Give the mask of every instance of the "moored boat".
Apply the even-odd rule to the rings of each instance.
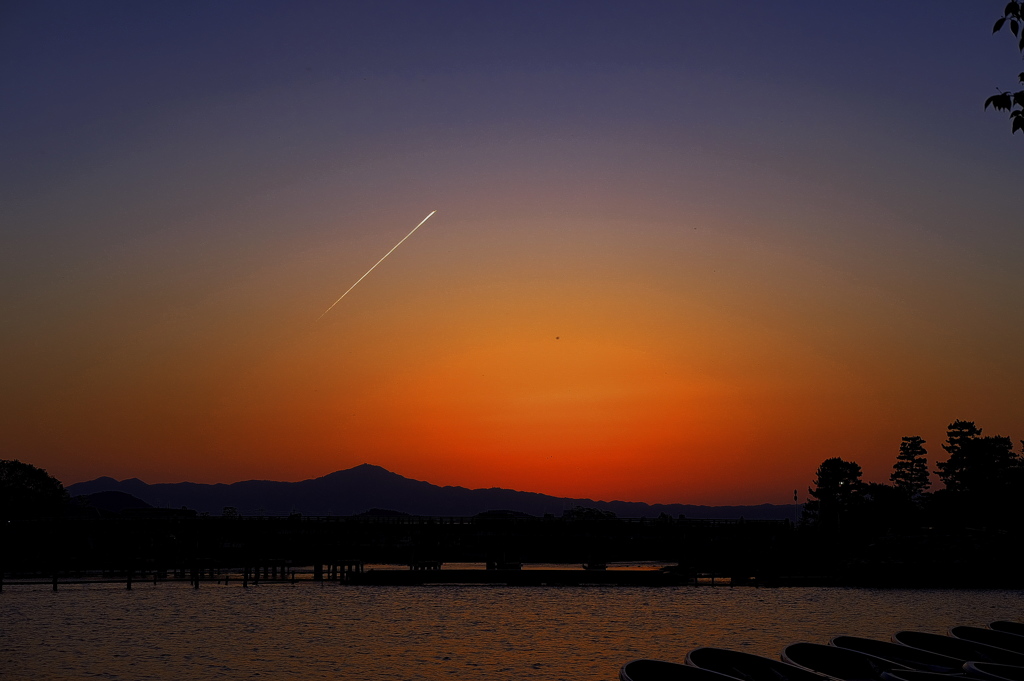
[[[637,659],[623,665],[619,671],[619,681],[737,681],[737,679],[714,672],[682,664],[652,659]]]
[[[1024,636],[1024,623],[1001,620],[992,622],[989,624],[989,628],[998,631],[1002,631],[1013,634]]]
[[[1019,666],[1024,665],[1024,655],[1003,649],[958,638],[925,632],[909,631],[900,631],[893,635],[893,641],[908,646],[971,661],[979,661],[1015,665]]]
[[[966,673],[952,674],[947,674],[915,670],[893,670],[882,673],[882,681],[947,681],[967,678]]]
[[[1024,624],[1001,620],[992,623],[989,628],[953,626],[948,635],[911,631],[896,632],[890,642],[854,636],[835,636],[827,645],[805,642],[790,644],[781,652],[781,661],[743,652],[719,648],[704,647],[691,650],[686,656],[684,664],[651,659],[634,660],[620,667],[619,681],[940,681],[952,679],[962,681],[1024,681],[1024,632]]]
[[[910,669],[941,674],[962,674],[962,666],[967,660],[909,647],[888,641],[881,641],[867,638],[848,636],[836,636],[829,642],[832,646],[855,651],[894,662]]]
[[[688,665],[745,681],[829,681],[826,676],[783,662],[747,653],[718,648],[704,647],[690,651],[685,658]]]
[[[949,629],[950,634],[956,638],[992,646],[1015,652],[1024,655],[1024,637],[1011,633],[985,628],[969,626],[956,626]]]
[[[846,681],[880,681],[884,672],[895,670],[909,670],[907,666],[868,654],[838,647],[812,643],[800,642],[786,647],[782,654],[783,661],[800,666],[815,672]]]
[[[980,679],[985,679],[991,681],[1024,681],[1024,667],[982,662],[968,662],[963,666],[968,675]]]

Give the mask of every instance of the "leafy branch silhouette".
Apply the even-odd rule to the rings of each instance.
[[[1011,134],[1015,133],[1019,130],[1024,130],[1024,90],[1013,92],[1005,92],[1000,90],[998,94],[989,97],[985,102],[985,110],[991,105],[994,110],[1008,111],[1011,121]],[[1006,27],[1018,40],[1018,48],[1024,59],[1024,16],[1024,7],[1018,0],[1013,0],[1004,7],[1004,15],[995,22],[993,29],[993,35]],[[1017,76],[1020,83],[1024,85],[1024,71]]]

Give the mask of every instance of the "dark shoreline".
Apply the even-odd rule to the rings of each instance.
[[[727,577],[698,576],[689,578],[650,571],[614,571],[601,573],[567,570],[488,571],[484,570],[440,570],[430,574],[404,570],[379,570],[366,572],[357,577],[340,580],[316,580],[308,570],[293,576],[276,579],[244,579],[237,570],[195,580],[189,577],[154,577],[145,573],[122,576],[59,575],[55,577],[42,575],[7,577],[0,581],[0,593],[26,586],[48,586],[54,591],[67,587],[94,585],[115,585],[122,588],[180,584],[199,589],[203,587],[224,586],[251,588],[280,586],[325,585],[331,584],[342,587],[523,587],[564,588],[568,587],[627,588],[765,588],[769,589],[818,588],[921,590],[1000,590],[1021,591],[1024,587],[1019,580],[1011,583],[1000,581],[929,581],[914,583],[881,580],[849,581],[833,577],[785,577],[768,580],[753,579],[734,581]]]
[[[184,580],[200,583],[226,578],[249,585],[289,580],[369,585],[486,584],[529,585],[685,586],[697,584],[765,587],[824,586],[891,588],[1024,588],[1016,557],[1017,533],[910,528],[881,536],[814,532],[785,521],[590,518],[586,519],[442,517],[197,517],[180,510],[157,513],[10,521],[0,525],[0,579],[13,586],[19,578],[66,583],[96,575],[116,582]],[[651,561],[673,566],[662,570],[603,570],[608,563]],[[497,569],[463,570],[437,568],[445,563],[486,563]],[[574,570],[517,569],[523,565],[555,564],[580,566]],[[405,565],[407,570],[363,570],[370,564]]]

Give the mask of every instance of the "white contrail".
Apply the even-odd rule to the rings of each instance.
[[[429,214],[401,240],[379,260],[347,290],[323,313],[318,318],[317,322],[339,302],[375,268],[407,239],[437,211],[435,210]]]

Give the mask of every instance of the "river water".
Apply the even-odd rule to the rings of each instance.
[[[613,681],[622,663],[643,656],[682,662],[687,651],[700,646],[726,647],[777,658],[784,645],[801,640],[824,643],[834,635],[847,634],[887,639],[895,630],[912,629],[942,633],[955,624],[981,625],[996,619],[1020,620],[1024,615],[1024,591],[1008,591],[713,587],[643,588],[599,587],[563,588],[523,588],[491,586],[357,587],[334,584],[203,585],[198,591],[180,583],[138,583],[130,591],[116,585],[76,585],[53,592],[46,586],[6,586],[0,596],[0,678],[9,681],[52,679],[271,679],[450,680],[455,679]]]

